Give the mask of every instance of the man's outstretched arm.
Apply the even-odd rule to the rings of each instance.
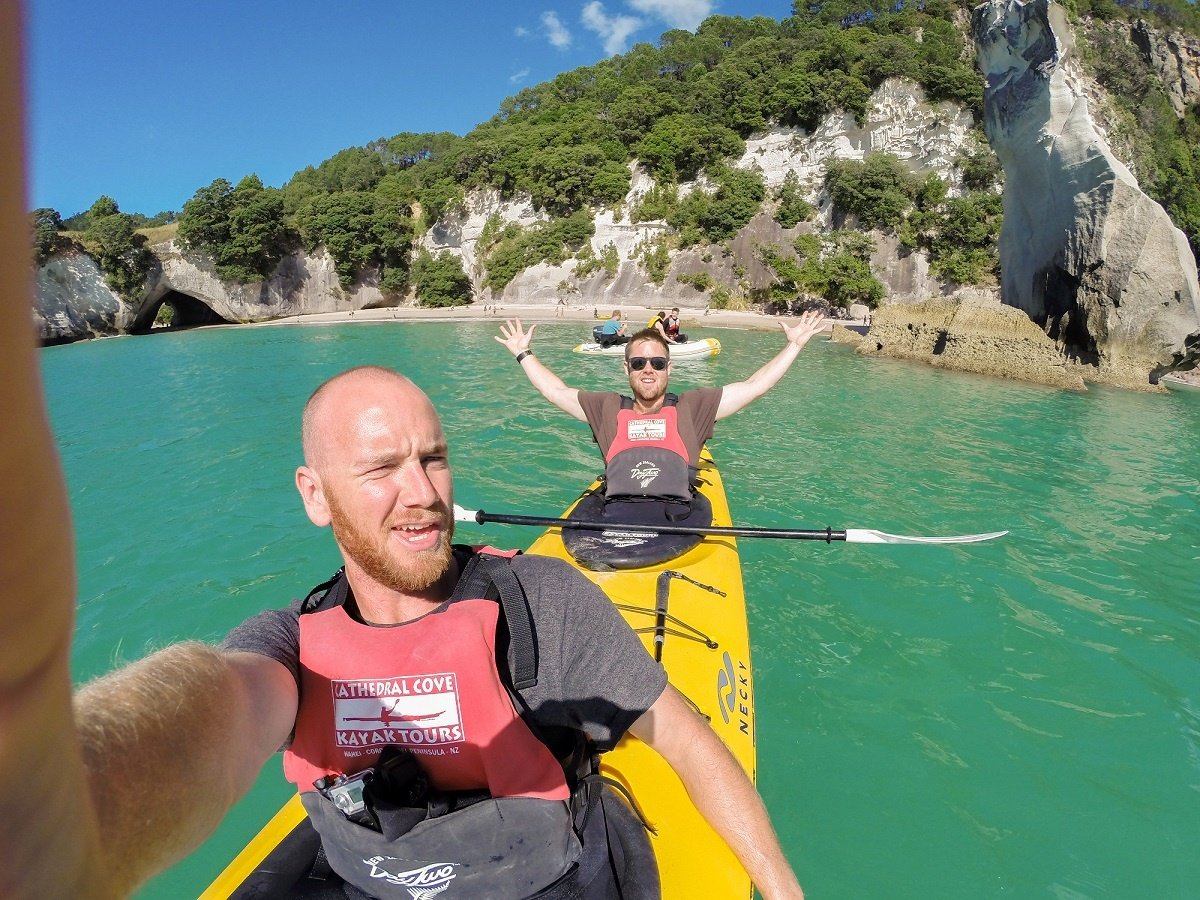
[[[650,709],[631,727],[630,732],[650,746],[666,760],[680,778],[690,798],[709,824],[725,841],[746,870],[765,900],[803,900],[804,894],[790,865],[785,857],[758,792],[736,759],[712,729],[670,684]]]
[[[298,698],[294,677],[285,666],[264,656],[242,652],[224,652],[206,644],[191,642],[174,645],[84,686],[75,696],[74,711],[95,814],[100,826],[101,850],[111,883],[123,896],[196,849],[215,829],[235,802],[249,790],[263,765],[285,741],[295,721]]]
[[[24,198],[21,3],[0,3],[0,117],[11,126],[0,131],[0,407],[5,413],[5,433],[0,445],[0,605],[0,769],[0,894],[7,898],[128,897],[141,882],[199,844],[290,730],[285,696],[296,693],[291,673],[278,663],[225,656],[195,644],[173,648],[82,690],[73,713],[70,664],[75,602],[74,552],[67,495],[43,401],[32,315],[31,248]]]
[[[99,832],[86,800],[87,787],[70,714],[69,652],[74,622],[74,557],[66,492],[43,402],[32,316],[31,245],[25,209],[22,75],[22,4],[0,4],[0,117],[10,125],[0,131],[0,409],[4,410],[5,432],[0,451],[0,618],[5,624],[0,630],[0,858],[5,862],[0,891],[5,897],[88,896],[88,866],[97,859]],[[56,890],[40,891],[38,880],[46,869],[57,869]]]
[[[780,322],[788,342],[778,354],[747,379],[724,386],[716,415],[718,421],[740,410],[769,391],[786,373],[811,337],[822,329],[823,315],[819,310],[806,310],[800,317],[798,322],[793,326]]]
[[[521,357],[519,363],[532,384],[552,404],[580,421],[586,421],[586,416],[579,401],[579,391],[566,385],[560,378],[534,356],[529,347],[537,324],[532,325],[525,332],[519,319],[508,319],[501,327],[501,335],[495,336],[495,340],[502,344],[516,357]]]

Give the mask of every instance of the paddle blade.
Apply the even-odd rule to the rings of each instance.
[[[857,529],[846,529],[846,543],[892,544],[960,544],[981,542],[1005,536],[1009,531],[1002,531],[978,534],[943,536],[912,536],[891,534],[875,530]]]
[[[466,509],[455,503],[453,508],[454,514],[454,520],[457,522],[465,522],[478,523],[478,511]]]

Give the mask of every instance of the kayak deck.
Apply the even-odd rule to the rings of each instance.
[[[710,723],[753,781],[756,772],[754,698],[745,598],[736,540],[728,537],[710,537],[674,560],[648,568],[595,571],[575,566],[608,594],[652,654],[661,646],[661,659],[670,681]],[[614,750],[602,756],[602,771],[625,785],[654,831],[651,841],[659,865],[664,900],[691,900],[698,897],[749,898],[753,890],[748,876],[721,838],[715,834],[695,808],[673,770],[649,747],[628,734]],[[702,492],[712,504],[713,526],[730,525],[730,512],[718,470],[705,449],[698,468]],[[526,552],[572,560],[563,543],[561,527],[553,527],[536,540]],[[677,573],[725,593],[719,594],[663,572]],[[659,609],[664,592],[667,602],[664,616]]]

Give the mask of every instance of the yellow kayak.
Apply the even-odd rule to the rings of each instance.
[[[756,770],[754,692],[744,591],[736,540],[730,537],[708,537],[676,559],[645,568],[593,571],[579,566],[580,571],[607,593],[652,653],[656,653],[657,634],[661,634],[661,660],[673,685],[703,714],[754,781]],[[655,832],[651,840],[660,871],[663,900],[694,900],[698,898],[751,898],[751,880],[723,841],[712,831],[688,798],[678,777],[653,750],[629,735],[615,749],[602,757],[602,771],[625,785]],[[731,518],[720,474],[706,449],[700,460],[701,493],[711,502],[714,526],[730,526]],[[563,545],[562,529],[554,527],[537,539],[526,552],[574,561]],[[656,630],[658,582],[663,571],[675,572],[724,593],[724,597],[682,578],[670,577],[666,616]]]
[[[753,780],[756,770],[754,697],[744,593],[736,540],[731,537],[693,538],[691,548],[664,563],[605,571],[590,569],[578,563],[564,546],[562,528],[555,526],[536,539],[526,552],[565,559],[606,592],[652,653],[660,658],[673,685],[705,716]],[[650,839],[658,863],[664,900],[693,900],[700,897],[752,898],[751,880],[722,840],[711,830],[688,798],[678,777],[658,755],[635,738],[627,735],[615,750],[603,756],[602,772],[623,784],[654,831]],[[313,889],[296,892],[295,885],[305,879],[318,845],[298,796],[293,796],[201,895],[201,900],[258,897],[326,896]],[[719,472],[705,449],[699,467],[702,496],[712,505],[712,526],[730,526],[729,510]],[[646,543],[632,531],[623,540],[632,545]],[[568,541],[575,541],[587,532],[569,528]],[[593,484],[581,498],[585,503],[597,485]]]

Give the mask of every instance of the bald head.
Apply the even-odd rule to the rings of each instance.
[[[366,410],[374,406],[396,404],[422,409],[440,423],[431,401],[424,392],[403,375],[382,366],[361,366],[346,371],[332,377],[316,388],[305,405],[302,416],[301,440],[305,464],[317,470],[323,467],[331,441]]]

